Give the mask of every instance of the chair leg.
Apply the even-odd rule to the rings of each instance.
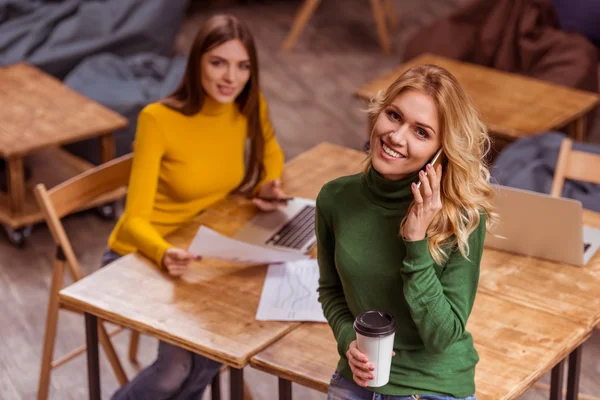
[[[386,21],[385,12],[383,7],[382,0],[371,0],[371,2],[373,13],[377,27],[378,35],[381,47],[385,53],[391,53],[391,45],[386,26]]]
[[[392,0],[384,0],[384,5],[385,13],[386,13],[389,24],[390,29],[395,29],[398,25],[398,18],[396,12],[392,3]]]
[[[289,33],[284,42],[281,49],[283,51],[289,51],[295,44],[302,31],[316,9],[321,0],[305,0],[300,9],[297,13]]]
[[[137,356],[138,354],[139,343],[139,339],[140,333],[136,331],[132,330],[130,333],[129,355],[129,360],[133,363],[138,364]]]
[[[38,400],[46,400],[48,396],[50,379],[50,374],[55,342],[59,308],[59,291],[62,286],[62,282],[64,269],[64,262],[60,260],[55,260],[53,268],[48,308],[47,313],[44,340],[41,363],[41,367],[38,391]]]
[[[103,321],[99,321],[98,328],[98,335],[99,341],[103,348],[114,372],[118,382],[122,386],[128,383],[128,379],[122,366],[108,334],[102,322]]]

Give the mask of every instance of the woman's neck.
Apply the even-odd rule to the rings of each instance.
[[[202,107],[200,113],[204,115],[213,116],[223,114],[234,109],[236,105],[235,101],[228,103],[221,103],[216,100],[209,95],[206,95],[204,99]]]

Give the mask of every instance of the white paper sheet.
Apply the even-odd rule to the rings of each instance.
[[[188,250],[203,257],[210,257],[228,260],[235,262],[246,263],[258,263],[270,264],[309,259],[309,256],[302,254],[282,251],[254,245],[226,237],[211,229],[201,225]]]
[[[317,260],[311,259],[301,261],[291,262],[279,265],[270,265],[267,272],[256,317],[257,320],[285,321],[303,321],[326,322],[318,297],[317,291],[319,275]]]

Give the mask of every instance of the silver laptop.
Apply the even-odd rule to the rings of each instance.
[[[499,225],[490,233],[486,235],[485,245],[492,248],[580,266],[587,264],[591,258],[600,247],[600,230],[583,225],[583,210],[581,202],[572,199],[552,197],[546,194],[497,185],[493,185],[495,191],[494,204],[500,217]]]
[[[280,250],[304,253],[313,246],[316,240],[315,227],[315,201],[310,199],[294,197],[286,206],[275,211],[262,213],[257,214],[253,219],[243,226],[233,238],[239,240],[249,243],[273,248]]]

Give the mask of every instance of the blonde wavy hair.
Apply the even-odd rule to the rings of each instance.
[[[458,249],[464,258],[468,258],[469,250],[468,237],[480,223],[480,213],[485,213],[488,228],[492,227],[498,218],[492,205],[493,190],[490,185],[490,172],[485,160],[491,146],[489,135],[470,99],[458,82],[446,69],[432,65],[421,65],[408,70],[400,76],[384,91],[380,91],[371,101],[367,112],[369,117],[370,126],[374,127],[379,114],[403,92],[409,90],[415,90],[430,96],[436,104],[439,116],[442,148],[447,160],[443,166],[441,189],[442,208],[428,228],[429,248],[432,257],[437,264],[442,264],[447,260],[449,255],[444,248]],[[367,169],[371,167],[371,157],[369,153]],[[401,223],[401,230],[406,221],[406,216]]]

